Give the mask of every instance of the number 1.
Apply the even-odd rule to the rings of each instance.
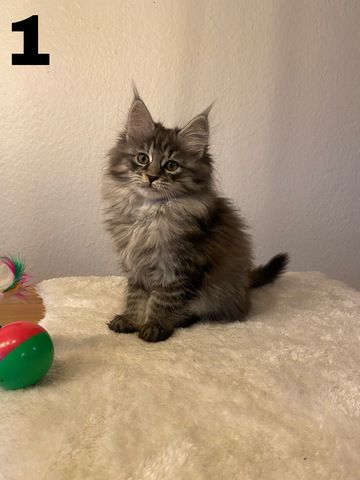
[[[50,65],[50,54],[40,54],[38,51],[38,15],[34,15],[26,19],[12,24],[12,31],[24,31],[24,53],[18,54],[12,54],[12,65]]]

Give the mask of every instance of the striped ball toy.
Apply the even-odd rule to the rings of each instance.
[[[8,390],[23,388],[34,384],[41,380],[48,371],[52,364],[54,355],[54,347],[51,338],[46,330],[41,326],[27,322],[15,322],[0,328],[0,386]]]

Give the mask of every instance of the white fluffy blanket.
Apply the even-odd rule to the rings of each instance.
[[[253,310],[247,322],[224,325],[198,325],[179,331],[165,343],[147,344],[134,335],[119,335],[109,331],[105,324],[123,305],[126,282],[122,277],[93,277],[61,278],[41,282],[39,289],[45,302],[47,313],[43,324],[54,338],[56,359],[50,372],[39,386],[22,391],[0,392],[0,479],[5,480],[193,480],[233,480],[360,479],[360,293],[319,273],[288,273],[274,285],[255,290]]]

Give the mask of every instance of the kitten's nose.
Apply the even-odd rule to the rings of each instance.
[[[158,176],[147,175],[147,176],[149,180],[150,185],[152,183],[160,177]]]

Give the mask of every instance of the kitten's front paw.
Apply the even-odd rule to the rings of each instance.
[[[107,324],[110,329],[118,333],[133,333],[137,331],[137,330],[133,323],[124,315],[117,315]]]
[[[140,329],[138,334],[141,339],[148,342],[156,342],[163,341],[172,336],[173,330],[169,330],[162,327],[158,324],[144,324]]]

